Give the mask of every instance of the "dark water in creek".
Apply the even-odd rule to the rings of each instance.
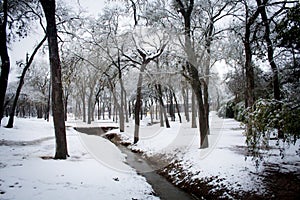
[[[185,192],[178,188],[173,185],[160,175],[156,173],[155,168],[151,166],[151,163],[142,157],[138,154],[133,152],[125,147],[120,145],[116,145],[121,151],[121,152],[128,156],[126,158],[126,163],[137,171],[141,175],[145,177],[147,181],[152,187],[156,195],[160,197],[163,200],[187,200],[196,199],[195,197]],[[101,136],[107,131],[114,127],[106,127],[84,128],[78,128],[80,127],[74,129],[85,134]]]

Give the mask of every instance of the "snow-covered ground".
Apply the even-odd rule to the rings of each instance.
[[[243,128],[241,128],[241,124],[233,119],[222,119],[218,117],[215,112],[210,112],[210,128],[209,143],[210,147],[207,149],[199,149],[200,138],[198,129],[190,129],[190,123],[171,122],[171,128],[161,128],[158,123],[152,126],[147,126],[147,122],[143,123],[140,128],[140,141],[135,145],[131,145],[132,149],[143,151],[146,156],[151,158],[170,161],[165,163],[176,162],[176,165],[182,167],[185,174],[189,174],[185,179],[195,179],[210,180],[209,184],[214,185],[215,188],[225,188],[236,193],[245,192],[254,193],[259,195],[265,193],[266,185],[263,181],[266,166],[276,166],[276,172],[300,174],[300,157],[298,153],[300,148],[300,143],[299,141],[294,145],[287,147],[284,152],[284,157],[281,156],[279,148],[275,145],[276,141],[271,141],[271,148],[259,162],[248,155]],[[132,142],[133,128],[132,124],[128,124],[126,131],[122,135],[123,139]],[[169,175],[179,179],[175,181],[176,185],[185,180],[180,175],[176,175],[178,171],[175,167],[173,171],[168,171]],[[111,134],[117,130],[112,130]],[[161,165],[158,167],[165,167]]]
[[[55,143],[52,123],[48,123],[43,120],[33,119],[19,119],[17,118],[13,129],[0,128],[0,199],[29,199],[34,200],[47,199],[51,200],[56,199],[114,199],[118,200],[123,199],[159,199],[152,195],[153,190],[143,177],[137,174],[134,170],[124,163],[125,157],[112,143],[100,137],[87,135],[79,133],[71,128],[67,129],[67,138],[70,157],[66,160],[54,160],[48,158],[54,155]],[[2,124],[7,124],[4,119]]]
[[[78,121],[67,122],[68,129],[67,134],[69,153],[71,157],[66,160],[41,159],[53,156],[55,146],[52,123],[48,123],[43,120],[33,119],[16,119],[15,127],[11,129],[0,128],[0,199],[53,199],[57,198],[68,199],[159,199],[152,195],[152,187],[130,167],[124,163],[125,157],[116,146],[102,137],[83,134],[75,131],[70,127],[85,127],[116,126],[117,124],[107,121],[93,122],[90,126]],[[149,126],[149,118],[144,118],[140,127],[140,141],[134,145],[130,145],[131,149],[143,151],[145,155],[153,160],[159,161],[157,167],[162,168],[173,162],[181,168],[180,175],[177,168],[169,168],[168,174],[175,179],[175,184],[179,184],[184,181],[191,181],[199,179],[209,180],[208,184],[212,185],[213,190],[220,188],[225,188],[236,193],[247,192],[258,194],[262,194],[268,189],[262,175],[268,166],[275,166],[278,172],[300,175],[300,158],[298,153],[300,145],[299,141],[285,150],[283,159],[281,153],[274,143],[261,162],[256,162],[248,156],[243,131],[239,123],[232,119],[222,119],[217,116],[213,111],[210,115],[210,122],[209,149],[199,149],[199,134],[198,129],[190,129],[190,123],[171,122],[171,129],[163,128],[157,123]],[[122,140],[133,143],[133,135],[134,123],[127,123],[125,132],[121,134]],[[120,133],[116,128],[108,133]],[[226,198],[231,198],[230,194],[222,194]],[[182,177],[183,173],[189,176]]]

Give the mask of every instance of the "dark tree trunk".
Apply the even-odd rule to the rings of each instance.
[[[100,100],[98,97],[97,102],[97,119],[100,120],[101,112],[100,104]]]
[[[279,81],[278,68],[275,62],[274,57],[274,53],[273,44],[270,38],[270,33],[271,35],[269,20],[266,11],[266,5],[261,2],[261,0],[256,0],[258,5],[263,22],[265,29],[265,39],[267,44],[267,48],[268,60],[272,70],[273,74],[273,87],[274,99],[279,100],[280,100],[280,85]]]
[[[182,92],[184,104],[184,111],[187,123],[188,122],[190,121],[189,110],[189,95],[188,88],[186,87],[182,87]]]
[[[180,111],[179,105],[175,94],[173,91],[173,95],[176,107],[179,119],[179,122],[182,123],[182,121]]]
[[[159,106],[160,104],[159,109],[159,115],[160,123],[160,127],[164,127],[163,114],[163,109],[164,109],[160,103]]]
[[[103,100],[102,107],[102,117],[104,121],[105,118],[105,102]]]
[[[162,96],[162,91],[161,86],[160,84],[156,84],[155,86],[158,93],[158,96],[161,110],[162,110],[163,115],[165,119],[166,128],[170,128],[170,124],[168,119],[166,110],[164,104]]]
[[[200,136],[200,148],[207,148],[208,146],[208,133],[207,120],[206,118],[202,94],[202,86],[200,80],[199,74],[196,63],[197,63],[195,56],[195,51],[193,48],[191,40],[191,16],[194,6],[194,0],[190,0],[184,4],[182,0],[176,0],[177,3],[179,7],[179,11],[182,15],[184,20],[184,25],[185,31],[184,29],[185,37],[185,49],[187,53],[188,61],[186,68],[187,66],[188,75],[185,76],[188,78],[194,92],[195,93],[198,104],[198,112],[199,116],[198,118],[199,122]]]
[[[93,104],[92,106],[93,102],[92,100],[93,94],[92,95],[92,90],[90,87],[90,94],[88,96],[88,109],[87,116],[88,114],[87,124],[91,124],[92,120],[92,114],[93,116],[92,110],[93,110],[92,108]]]
[[[195,95],[194,91],[192,91],[192,95],[191,100],[192,100],[191,104],[192,110],[191,108],[192,113],[191,118],[191,128],[197,128],[196,119],[196,114],[197,112],[195,99]],[[201,88],[200,89],[201,91]]]
[[[68,113],[68,108],[67,110],[68,104],[69,94],[65,94],[64,99],[64,120],[67,121],[68,119],[68,115],[67,117]]]
[[[128,101],[128,112],[130,118],[131,116],[131,112],[132,114],[131,107],[131,103],[132,102]]]
[[[82,108],[83,122],[86,122],[86,108],[85,95],[86,97],[85,92],[87,91],[82,91],[82,95],[81,93],[82,97],[81,95],[82,103]]]
[[[51,88],[52,84],[51,83],[51,79],[49,80],[48,95],[47,101],[46,114],[46,119],[49,123],[50,112],[50,108],[51,96]]]
[[[254,103],[255,99],[254,92],[254,71],[252,63],[252,55],[250,41],[250,27],[248,28],[246,28],[245,41],[244,40],[245,56],[245,71],[246,75],[245,102],[245,107],[251,107]]]
[[[169,96],[170,99],[169,100],[170,103],[169,108],[169,112],[171,117],[171,121],[175,121],[176,116],[175,118],[175,112],[173,100],[173,93],[170,89]]]
[[[40,103],[36,106],[37,112],[37,118],[39,119],[43,118],[43,105],[40,104]]]
[[[32,55],[31,56],[29,60],[28,59],[28,55],[26,59],[26,64],[22,72],[16,93],[14,100],[13,105],[11,109],[8,123],[6,127],[8,128],[12,128],[14,123],[15,110],[16,108],[20,93],[21,93],[22,86],[23,86],[26,73],[30,66],[33,60],[35,55],[39,49],[43,44],[46,40],[47,39],[46,35],[34,50]]]
[[[209,84],[209,80],[211,60],[211,48],[213,32],[214,28],[214,24],[213,19],[210,19],[210,22],[207,28],[207,30],[205,34],[205,48],[206,52],[205,67],[205,78],[203,81],[203,85],[204,105],[204,109],[206,117],[206,125],[208,129],[208,134],[209,132],[209,109],[210,111],[209,104],[209,93],[208,88]]]
[[[274,54],[273,43],[270,38],[270,34],[271,34],[269,21],[266,10],[266,5],[261,2],[263,1],[259,0],[256,0],[257,4],[257,5],[259,8],[260,14],[262,18],[263,23],[265,28],[265,40],[267,44],[267,54],[268,60],[272,70],[273,76],[273,89],[274,99],[279,100],[281,99],[280,89],[279,76],[278,72],[278,68],[275,62],[274,58]],[[278,137],[282,139],[284,138],[284,134],[279,125],[277,125],[278,133]],[[281,109],[281,107],[277,108],[280,109]]]
[[[194,79],[199,75],[195,75],[192,82],[192,87],[194,91],[198,104],[198,118],[200,133],[200,139],[201,137],[200,144],[200,148],[207,148],[208,146],[208,132],[207,121],[206,117],[205,110],[202,97],[201,83],[199,79]]]
[[[249,16],[249,9],[247,5],[248,4],[245,4],[246,8],[246,20],[244,38],[244,42],[243,40],[244,45],[245,57],[245,73],[246,77],[245,94],[245,107],[252,107],[255,101],[254,89],[255,85],[254,76],[254,70],[252,62],[252,55],[251,40],[251,28],[253,25],[255,21],[258,16],[259,12],[257,11],[251,16]],[[252,37],[256,37],[254,36],[252,36]]]
[[[209,108],[210,110],[209,105],[209,99],[208,84],[209,78],[208,80],[208,77],[206,81],[203,81],[203,91],[204,95],[203,93],[204,101],[204,108],[206,119],[206,125],[208,128],[208,135],[209,133]]]
[[[0,18],[0,48],[1,66],[0,85],[0,126],[3,117],[4,111],[4,104],[7,87],[8,83],[8,79],[10,68],[10,60],[8,55],[7,40],[7,35],[6,30],[7,26],[8,8],[8,2],[7,0],[3,0],[2,6],[3,5],[2,11],[4,16]]]
[[[52,106],[54,126],[55,131],[56,143],[56,148],[55,159],[66,159],[68,155],[67,146],[66,134],[64,117],[63,94],[61,78],[61,68],[59,55],[58,50],[57,31],[56,27],[55,14],[55,0],[40,0],[46,17],[47,25],[47,31],[49,50],[49,56],[51,69],[52,87]]]
[[[161,55],[164,50],[164,49],[166,46],[166,44],[163,44],[161,48],[158,50],[156,55],[148,58],[146,54],[139,49],[137,49],[138,52],[142,58],[143,59],[140,70],[139,75],[137,87],[136,96],[135,113],[135,120],[134,139],[134,143],[137,143],[139,139],[139,130],[140,122],[139,115],[141,107],[142,94],[141,93],[143,78],[143,72],[145,71],[146,67],[149,63],[157,58]]]

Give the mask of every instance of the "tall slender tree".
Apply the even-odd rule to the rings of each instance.
[[[55,14],[56,8],[55,0],[40,0],[43,10],[45,14],[47,25],[47,29],[46,29],[48,41],[49,55],[52,83],[52,108],[54,125],[56,141],[56,148],[55,159],[66,159],[68,155],[67,146],[66,131],[65,126],[64,115],[63,94],[61,76],[61,68],[58,48],[57,33]]]
[[[4,108],[5,95],[6,93],[8,83],[8,79],[10,68],[10,61],[8,53],[7,42],[7,35],[6,28],[7,30],[8,10],[8,1],[6,0],[2,0],[4,1],[0,3],[2,7],[1,9],[1,13],[3,13],[3,18],[1,15],[0,20],[0,49],[1,65],[0,84],[0,124],[1,126],[1,121],[3,116]]]
[[[183,18],[184,24],[184,32],[185,40],[184,45],[185,51],[187,55],[187,62],[183,65],[186,73],[182,74],[188,79],[195,94],[198,104],[198,111],[199,117],[198,117],[200,133],[200,148],[208,148],[208,133],[209,129],[205,113],[205,109],[203,99],[202,89],[202,85],[199,74],[196,57],[195,50],[192,44],[191,31],[192,31],[191,27],[192,15],[194,7],[194,0],[175,0],[175,6],[177,10]]]

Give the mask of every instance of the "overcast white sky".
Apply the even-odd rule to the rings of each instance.
[[[9,77],[9,81],[14,81],[16,73],[15,69],[17,68],[16,63],[16,61],[23,60],[25,60],[26,56],[26,53],[32,54],[31,53],[34,49],[34,48],[42,38],[44,35],[42,30],[38,27],[36,27],[35,30],[32,30],[29,36],[19,41],[13,43],[9,45],[10,49],[9,48],[9,53],[11,64],[11,72]],[[65,2],[72,7],[78,7],[78,1],[82,8],[88,12],[89,12],[89,14],[97,16],[105,6],[105,0],[60,0]],[[47,60],[48,58],[48,51],[46,55]],[[57,1],[58,5],[59,1]]]

